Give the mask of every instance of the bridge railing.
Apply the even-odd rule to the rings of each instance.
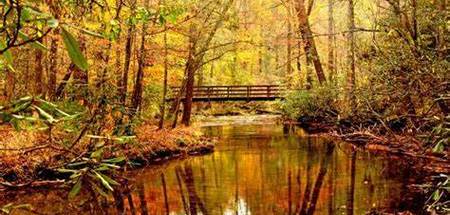
[[[280,98],[286,89],[284,86],[276,85],[234,85],[229,86],[198,86],[194,87],[193,92],[193,97],[197,99],[228,99],[249,99],[249,100],[257,98],[262,99],[269,99]],[[171,87],[174,97],[179,94],[180,87]],[[184,99],[185,95],[182,96]]]

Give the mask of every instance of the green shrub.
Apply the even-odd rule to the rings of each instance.
[[[291,119],[297,119],[303,116],[320,117],[336,117],[338,113],[337,112],[337,107],[338,89],[328,86],[324,86],[322,87],[318,87],[314,89],[308,90],[298,90],[290,92],[286,95],[286,99],[282,102],[281,108],[285,116]]]

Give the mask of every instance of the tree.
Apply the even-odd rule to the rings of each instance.
[[[347,76],[347,90],[349,102],[350,104],[351,112],[354,112],[356,107],[355,94],[354,89],[355,91],[355,68],[356,70],[355,61],[355,38],[354,33],[355,29],[354,10],[354,4],[353,0],[348,0],[348,30],[347,37],[348,49],[349,49],[347,57],[348,57],[348,61],[347,63],[349,67],[348,69]]]
[[[132,98],[132,111],[133,113],[137,112],[142,102],[143,81],[144,77],[144,68],[146,65],[146,50],[145,45],[147,33],[147,26],[148,18],[149,14],[147,12],[146,14],[142,21],[143,22],[142,27],[141,37],[141,41],[139,53],[138,66],[138,70],[137,70],[135,83]],[[144,8],[148,8],[148,0],[145,0]]]
[[[305,0],[297,0],[296,11],[297,9],[297,14],[299,25],[299,30],[301,34],[301,39],[302,37],[305,52],[307,60],[307,62],[312,62],[316,71],[317,76],[320,84],[323,84],[326,80],[321,62],[317,50],[311,29],[308,19],[308,14],[311,10],[309,8],[308,12],[305,8]],[[310,2],[310,8],[312,8],[312,2]]]
[[[135,24],[136,8],[137,0],[131,0],[131,4],[130,8],[131,12],[130,18],[128,20],[128,26],[126,42],[125,47],[125,58],[124,65],[122,73],[122,77],[119,88],[118,87],[120,97],[120,101],[125,107],[126,103],[126,100],[128,88],[128,78],[131,60],[131,56],[132,52],[134,35],[135,31]]]
[[[223,22],[228,11],[235,0],[228,0],[224,2],[216,2],[210,12],[205,15],[200,22],[204,24],[198,27],[195,23],[191,23],[189,31],[189,37],[188,54],[185,66],[185,84],[181,91],[185,90],[185,94],[183,110],[182,123],[185,125],[189,125],[191,116],[192,106],[193,91],[195,80],[195,73],[203,66],[205,54],[209,49],[210,44]],[[213,17],[217,12],[218,16],[214,18]]]
[[[335,77],[334,78],[335,74],[334,75],[336,65],[335,64],[335,42],[336,38],[334,30],[334,0],[328,0],[328,51],[328,61],[329,81],[333,81]]]

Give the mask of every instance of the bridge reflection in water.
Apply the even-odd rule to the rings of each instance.
[[[414,193],[406,186],[411,183],[421,183],[417,179],[420,175],[409,169],[408,165],[394,158],[378,157],[360,151],[356,152],[348,143],[338,143],[319,137],[307,136],[300,130],[283,129],[282,125],[268,124],[256,125],[223,125],[204,127],[204,134],[219,138],[216,150],[213,154],[168,162],[160,166],[151,166],[131,172],[126,178],[130,179],[128,185],[116,188],[114,195],[106,200],[98,196],[93,198],[89,193],[80,194],[76,201],[67,201],[67,195],[55,190],[27,193],[9,198],[8,202],[20,204],[30,203],[43,214],[184,214],[192,215],[201,214],[207,215],[230,214],[242,215],[251,214],[261,215],[280,214],[365,214],[372,210],[380,210],[393,213],[408,210],[415,214],[421,211],[425,200],[420,193]]]
[[[411,178],[410,172],[398,161],[393,162],[385,158],[377,158],[364,153],[354,151],[349,145],[336,143],[317,137],[309,137],[283,133],[283,127],[276,125],[234,126],[217,126],[205,128],[205,133],[222,138],[214,154],[171,163],[165,167],[146,171],[138,175],[136,183],[141,185],[135,187],[145,190],[131,192],[133,207],[138,208],[142,206],[152,214],[233,214],[240,215],[255,214],[259,215],[274,214],[365,214],[372,210],[397,211],[400,207],[411,211],[420,210],[423,204],[416,200],[417,196],[408,192],[406,184]],[[145,193],[146,204],[141,204],[138,193]],[[130,211],[130,205],[125,203],[125,211]]]

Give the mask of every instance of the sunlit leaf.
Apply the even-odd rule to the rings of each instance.
[[[125,159],[125,157],[123,156],[114,158],[110,159],[106,159],[102,161],[104,162],[111,163],[119,163],[124,161]]]
[[[110,184],[115,186],[120,185],[119,183],[112,179],[108,176],[104,174],[100,173],[97,174],[99,174]]]
[[[50,123],[54,123],[58,121],[51,115],[39,107],[35,105],[32,106],[38,111],[39,115]]]
[[[90,157],[93,158],[98,159],[102,157],[103,152],[103,148],[101,148],[93,152],[92,153]]]
[[[37,49],[44,50],[44,51],[48,51],[48,48],[46,46],[39,42],[37,41],[35,41],[31,43],[31,46]],[[30,40],[29,36],[24,33],[21,31],[19,31],[19,36],[25,41],[26,41]]]
[[[444,145],[443,143],[444,139],[440,140],[435,146],[432,151],[438,153],[442,153],[444,150]]]
[[[101,182],[104,187],[111,191],[115,191],[114,190],[106,179],[104,177],[103,178],[101,174],[94,170],[93,169],[93,173],[94,173],[96,178]]]
[[[12,65],[13,63],[13,58],[11,53],[10,50],[6,50],[2,55],[5,59],[8,64]],[[0,50],[2,50],[6,48],[6,44],[2,41],[0,41]]]
[[[47,20],[47,25],[52,28],[54,28],[58,27],[59,23],[60,22],[56,19],[52,18],[52,19]]]
[[[82,186],[82,179],[80,179],[82,178],[78,179],[77,183],[74,185],[69,193],[69,196],[68,194],[69,199],[73,199],[80,191]]]
[[[79,172],[77,170],[67,169],[61,168],[56,170],[59,172],[64,173],[74,173]]]
[[[88,65],[87,61],[81,51],[78,43],[75,39],[65,28],[61,28],[62,30],[61,32],[65,46],[68,52],[69,56],[74,64],[83,71],[87,71],[88,67]]]

